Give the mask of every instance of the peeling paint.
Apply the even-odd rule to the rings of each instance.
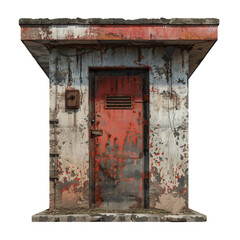
[[[156,25],[152,26],[146,25],[127,25],[127,27],[123,25],[112,26],[110,25],[105,25],[104,28],[102,26],[94,25],[49,25],[51,26],[33,27],[24,27],[21,32],[22,40],[139,40],[199,40],[215,40],[217,36],[217,25],[194,25],[187,25],[183,26],[179,25]]]

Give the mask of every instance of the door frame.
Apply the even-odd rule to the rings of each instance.
[[[147,67],[130,68],[108,67],[99,67],[95,68],[93,67],[89,67],[89,116],[88,120],[89,134],[89,204],[90,208],[95,208],[95,189],[94,168],[95,150],[94,146],[95,146],[94,140],[91,136],[91,132],[90,132],[92,124],[92,120],[95,119],[95,75],[101,76],[105,76],[110,73],[117,76],[136,75],[143,75],[143,98],[147,100],[143,104],[143,131],[144,137],[143,135],[144,153],[144,170],[143,179],[144,209],[149,208],[149,115],[149,68]]]

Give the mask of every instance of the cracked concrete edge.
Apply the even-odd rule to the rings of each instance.
[[[193,210],[193,214],[166,214],[168,215],[162,214],[145,214],[123,213],[106,213],[84,214],[68,214],[64,215],[58,214],[54,215],[44,214],[44,212],[41,212],[32,216],[32,222],[203,222],[207,221],[207,216],[197,212]]]
[[[73,19],[67,18],[59,18],[55,19],[41,18],[37,19],[27,18],[23,18],[19,19],[19,25],[106,25],[104,24],[111,25],[219,25],[219,19],[215,18],[174,18],[170,19],[162,18],[149,19],[145,18],[135,19],[132,20],[120,18],[110,18],[106,19],[98,18],[91,18],[87,19],[77,18]]]

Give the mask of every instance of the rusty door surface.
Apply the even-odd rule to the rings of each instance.
[[[148,208],[148,202],[148,116],[148,88],[146,70],[132,70],[98,70],[92,71],[91,80],[90,129],[91,139],[90,148],[92,167],[91,174],[92,184],[92,200],[94,208],[113,209]]]

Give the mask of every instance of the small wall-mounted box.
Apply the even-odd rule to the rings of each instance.
[[[78,109],[80,106],[80,95],[79,90],[72,89],[70,90],[66,90],[65,93],[65,105],[66,109]]]

